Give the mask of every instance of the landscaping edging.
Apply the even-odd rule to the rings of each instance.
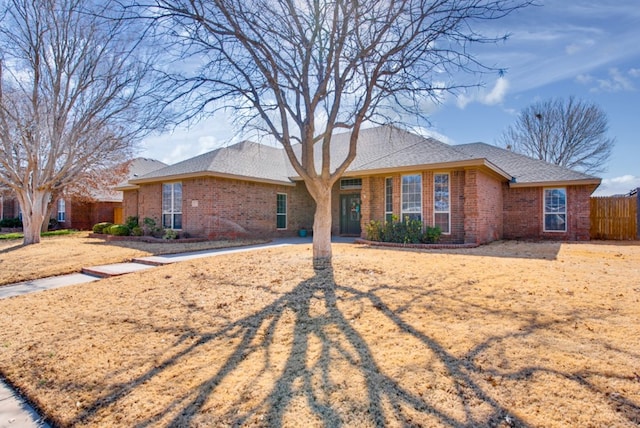
[[[361,238],[356,238],[353,243],[357,244],[375,246],[397,248],[429,249],[460,249],[475,248],[481,245],[476,243],[462,244],[449,244],[445,243],[439,244],[424,244],[402,243],[383,242],[377,241],[371,241]]]
[[[106,241],[137,241],[151,243],[184,243],[205,242],[210,240],[206,238],[186,238],[170,239],[156,238],[148,236],[121,236],[91,233],[87,236],[90,238],[95,238],[102,239]]]

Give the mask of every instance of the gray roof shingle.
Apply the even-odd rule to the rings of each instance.
[[[412,167],[420,168],[439,167],[449,164],[486,165],[507,178],[513,177],[517,184],[590,180],[597,183],[598,178],[483,143],[476,143],[451,146],[432,138],[425,137],[391,126],[382,126],[360,130],[357,155],[347,170],[349,175],[373,173],[392,170],[406,170]],[[298,176],[289,162],[283,149],[247,141],[218,149],[148,173],[131,180],[132,184],[172,178],[205,174],[228,176],[250,180],[289,183]],[[350,133],[343,133],[332,136],[331,170],[347,157]],[[321,162],[321,143],[315,146],[316,169]],[[298,156],[301,152],[299,144],[292,147]]]
[[[559,182],[569,181],[596,180],[599,178],[540,160],[536,159],[501,148],[483,143],[471,143],[452,146],[454,148],[475,158],[484,158],[515,178],[515,183],[523,184],[530,183]]]
[[[142,181],[146,181],[156,178],[168,178],[174,176],[194,175],[200,173],[211,173],[246,178],[250,180],[258,180],[290,183],[289,175],[284,150],[248,141],[244,141],[227,147],[223,147],[149,173],[138,178]],[[131,181],[135,183],[136,179]]]

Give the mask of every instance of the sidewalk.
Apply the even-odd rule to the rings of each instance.
[[[226,254],[238,253],[276,247],[300,244],[308,244],[312,242],[310,237],[306,238],[292,238],[276,239],[268,243],[242,247],[225,248],[183,253],[143,257],[134,259],[129,263],[120,263],[82,268],[82,273],[77,273],[27,281],[0,287],[0,299],[67,286],[92,282],[105,278],[150,269],[154,267],[189,260]],[[32,407],[27,404],[18,393],[0,379],[0,428],[50,428],[35,411]],[[355,239],[351,238],[333,237],[332,242],[351,243]]]

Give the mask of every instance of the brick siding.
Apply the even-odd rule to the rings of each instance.
[[[590,239],[589,231],[590,227],[590,196],[594,189],[594,185],[582,186],[566,186],[567,194],[567,232],[544,232],[543,221],[543,203],[544,187],[520,188],[510,188],[506,182],[503,186],[504,214],[504,238],[509,239],[547,239],[577,241],[584,241]]]
[[[465,228],[464,235],[464,242],[481,244],[501,239],[503,235],[503,207],[502,186],[500,181],[477,169],[465,170],[464,199]]]
[[[294,186],[278,185],[213,177],[202,177],[182,180],[182,230],[193,236],[201,236],[213,239],[244,237],[271,237],[295,235],[300,227],[312,228],[315,205],[302,182]],[[161,225],[162,203],[162,183],[142,184],[136,194],[125,190],[125,217],[135,211],[130,205],[137,201],[137,214],[141,220],[146,217],[152,218]],[[287,195],[287,228],[282,230],[276,229],[276,200],[279,193]]]

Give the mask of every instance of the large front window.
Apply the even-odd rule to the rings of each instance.
[[[450,233],[450,199],[449,174],[434,174],[434,226],[439,227],[442,233],[446,234]]]
[[[402,176],[402,207],[401,211],[402,221],[409,219],[422,221],[422,178],[420,174],[416,174],[414,175],[408,175]]]
[[[182,184],[178,182],[176,183],[163,183],[162,216],[162,224],[164,228],[171,229],[182,229]]]
[[[277,202],[276,217],[277,229],[287,229],[287,194],[277,194]]]
[[[555,232],[566,232],[566,221],[567,217],[566,206],[566,189],[561,188],[544,189],[544,231]]]

